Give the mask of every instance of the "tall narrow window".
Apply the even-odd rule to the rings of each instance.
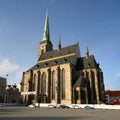
[[[63,68],[62,73],[62,99],[65,99],[65,70]]]
[[[100,76],[99,70],[97,73],[98,79],[98,85],[99,95],[100,101],[101,99],[101,83],[100,79],[101,81]]]
[[[79,98],[79,93],[76,89],[75,93],[75,97],[77,101]]]
[[[96,94],[95,83],[95,79],[94,72],[92,72],[92,81],[93,93],[93,99],[96,100]]]
[[[36,91],[36,74],[34,74],[34,76],[33,87],[32,86],[33,89],[31,90]]]
[[[42,95],[46,94],[46,74],[44,73],[42,74],[41,85],[41,94],[44,94]]]
[[[38,94],[40,94],[40,71],[38,71],[38,77],[37,82],[38,80],[37,89]]]
[[[52,88],[52,99],[55,99],[55,71],[53,71],[52,74],[52,82],[51,80]]]

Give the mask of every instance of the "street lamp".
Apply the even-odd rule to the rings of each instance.
[[[4,108],[6,104],[6,85],[7,79],[5,83],[4,96]],[[6,77],[8,77],[8,74],[6,74]]]

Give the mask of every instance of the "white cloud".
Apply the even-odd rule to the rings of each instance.
[[[4,59],[0,64],[0,72],[4,74],[4,73],[8,74],[6,73],[10,73],[14,72],[19,69],[19,66],[17,64],[13,63],[8,59]]]
[[[22,70],[19,65],[15,63],[16,62],[9,60],[11,59],[4,59],[0,61],[0,76],[7,78],[7,83],[9,84],[20,83],[20,82],[22,78]],[[5,75],[9,74],[8,75],[8,76]]]

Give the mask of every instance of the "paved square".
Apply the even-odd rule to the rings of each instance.
[[[58,119],[67,120],[119,120],[120,118],[120,110],[101,110],[95,109],[91,110],[81,109],[69,109],[47,108],[37,108],[21,107],[1,107],[0,110],[0,119],[3,120],[60,120]]]

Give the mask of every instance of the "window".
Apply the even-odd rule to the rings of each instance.
[[[41,85],[41,94],[43,94],[43,96],[46,92],[46,74],[44,73],[42,74]]]
[[[85,91],[82,87],[81,89],[81,100],[84,101],[85,101]]]
[[[34,78],[33,85],[33,91],[37,90],[36,89],[36,74],[34,74]]]
[[[97,72],[98,80],[98,84],[99,96],[100,100],[101,98],[101,81],[99,80],[101,80],[100,76],[101,78],[99,71]]]
[[[51,80],[52,88],[52,99],[55,99],[55,71],[53,71],[52,74],[52,82]]]
[[[37,89],[38,94],[40,94],[40,81],[41,83],[40,78],[40,71],[38,71],[38,77],[37,82],[38,80]]]
[[[92,78],[92,82],[93,94],[93,99],[96,100],[96,94],[95,83],[95,79],[94,72],[91,72]]]
[[[75,94],[75,100],[78,100],[79,98],[79,93],[76,89]]]
[[[62,99],[65,99],[65,70],[63,68],[62,73]]]

